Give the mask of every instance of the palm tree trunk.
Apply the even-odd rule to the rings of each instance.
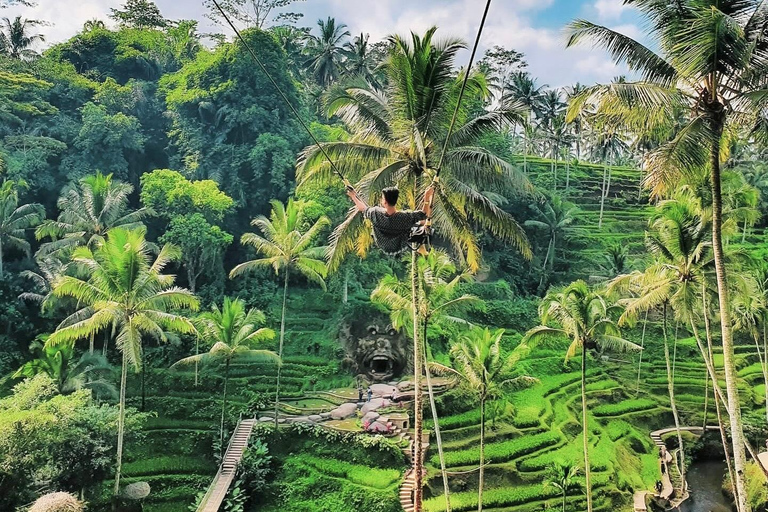
[[[3,254],[2,237],[0,237],[0,279],[2,279],[4,275],[3,264]]]
[[[544,281],[546,274],[547,266],[552,248],[553,239],[551,237],[542,267],[541,277],[540,278],[539,289],[543,292],[542,288],[544,283]]]
[[[342,296],[342,300],[343,304],[347,304],[348,303],[348,299],[349,277],[349,272],[345,270],[344,277]]]
[[[553,193],[555,193],[557,189],[557,171],[558,155],[557,153],[558,149],[556,144],[553,148],[553,161],[552,165],[553,175]]]
[[[562,502],[562,512],[565,512],[566,508],[566,504],[567,494],[564,487],[563,491]]]
[[[703,417],[703,428],[705,432],[706,430],[707,422],[708,404],[709,374],[708,370],[705,373],[705,397]]]
[[[762,353],[759,341],[759,333],[755,330],[753,338],[754,338],[755,343],[760,365],[764,380],[764,384],[766,388],[766,393],[768,393],[768,368],[766,367],[766,363],[768,360],[763,356],[768,356],[767,354]],[[766,415],[766,420],[768,424],[768,402],[763,405],[765,405]]]
[[[223,391],[222,404],[221,416],[220,431],[220,457],[223,461],[224,453],[224,436],[225,418],[227,399],[228,378],[229,374],[231,357],[227,357],[225,365],[224,387]]]
[[[413,306],[413,345],[414,385],[414,435],[413,466],[415,474],[414,505],[414,512],[422,512],[423,473],[423,451],[422,436],[423,432],[422,415],[421,374],[421,364],[422,360],[420,343],[418,339],[419,329],[419,324],[417,304],[417,253],[412,250],[411,267],[411,286]]]
[[[717,379],[713,358],[713,348],[712,334],[706,297],[706,283],[702,281],[702,307],[706,338],[707,342],[707,349],[704,348],[700,338],[696,324],[692,320],[691,324],[694,337],[700,350],[711,380],[712,382],[713,396],[718,424],[722,442],[729,479],[735,498],[737,495],[737,491],[735,483],[732,461],[728,445],[728,440],[725,426],[720,407],[720,402],[722,398]],[[735,499],[737,505],[739,500]]]
[[[145,410],[145,401],[146,397],[145,382],[145,373],[146,365],[142,365],[141,370],[141,405],[140,409],[143,413]]]
[[[636,393],[639,393],[640,382],[641,372],[642,358],[644,350],[641,350],[639,360],[638,366],[637,383]],[[644,349],[644,340],[646,332],[647,323],[648,311],[646,310],[644,319],[642,332],[641,337],[641,349]]]
[[[425,371],[425,375],[428,391],[431,411],[433,419],[436,441],[441,469],[441,473],[443,481],[446,507],[446,512],[451,512],[450,499],[450,492],[446,467],[445,462],[438,416],[436,406],[429,367],[429,363],[427,355],[427,335],[428,321],[425,317],[423,328],[423,339],[425,347],[424,353]]]
[[[199,355],[199,335],[195,335],[195,357],[196,355],[195,361],[194,384],[195,387],[198,387],[199,363],[198,357]]]
[[[478,512],[482,512],[484,479],[484,453],[485,431],[485,404],[486,400],[485,393],[483,390],[483,396],[480,397],[481,426],[480,437],[480,452],[479,475],[478,502]]]
[[[680,427],[680,422],[674,392],[674,378],[671,366],[668,342],[667,325],[667,303],[665,302],[663,308],[663,327],[664,349],[666,368],[667,373],[668,391],[679,447],[678,452],[680,456],[680,462],[678,466],[682,480],[682,491],[684,494],[686,488],[685,473],[685,461],[683,443]]]
[[[89,352],[92,356],[93,355],[95,346],[94,348],[95,331],[92,331],[89,338]]]
[[[712,236],[721,323],[721,336],[724,360],[724,370],[734,458],[735,480],[738,497],[737,505],[740,512],[749,512],[745,483],[746,458],[735,363],[733,336],[722,237],[722,200],[720,162],[720,143],[724,122],[724,114],[715,112],[712,121],[714,138],[710,150],[710,185],[712,189]]]
[[[602,228],[602,223],[604,208],[604,204],[606,193],[605,189],[607,172],[608,174],[607,166],[604,166],[603,178],[601,186],[601,195],[600,204],[599,219],[598,228]]]
[[[280,360],[277,369],[275,398],[274,421],[275,430],[278,430],[278,421],[280,392],[280,382],[282,362],[285,330],[285,322],[288,286],[289,280],[289,271],[287,266],[285,270],[284,287],[281,320],[280,334],[278,356]]]
[[[565,190],[566,194],[567,194],[569,190],[570,174],[570,161],[567,157],[566,161],[566,181]],[[567,151],[567,156],[568,158],[570,154],[570,151]]]
[[[768,420],[768,334],[766,331],[766,322],[763,322],[763,352],[765,359],[763,368],[764,376],[766,381],[766,385],[764,391],[764,396],[766,411],[767,422]]]
[[[128,361],[127,352],[123,351],[121,374],[119,402],[118,427],[117,450],[117,454],[116,471],[113,492],[114,499],[118,496],[120,488],[120,480],[122,464],[123,444],[125,421],[126,384],[127,378]]]
[[[586,366],[587,350],[586,343],[582,340],[581,387],[582,411],[583,439],[584,464],[586,488],[587,506],[587,512],[592,512],[591,480],[590,475],[589,447],[588,440],[588,432],[589,434],[586,395]]]
[[[742,231],[742,235],[741,242],[743,245],[745,242],[746,237],[747,233],[747,219],[745,218],[743,227]]]

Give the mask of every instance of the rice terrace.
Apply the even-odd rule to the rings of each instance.
[[[384,0],[378,3],[337,0],[59,0],[0,0],[0,512],[520,512],[768,512],[768,3],[758,0]]]

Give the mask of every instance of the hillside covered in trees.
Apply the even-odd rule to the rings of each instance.
[[[461,41],[437,28],[375,40],[338,19],[305,20],[292,0],[253,0],[204,3],[212,19],[242,27],[241,36],[199,33],[199,20],[168,20],[151,0],[129,0],[62,42],[45,46],[46,20],[6,18],[0,26],[0,510],[41,512],[122,510],[183,511],[498,511],[729,510],[758,512],[768,510],[768,312],[766,123],[768,80],[768,9],[759,1],[632,1],[657,44],[653,49],[600,25],[578,19],[567,26],[568,45],[591,45],[633,70],[609,83],[550,88],[529,73],[525,54],[497,45],[466,63],[473,41]],[[344,179],[366,204],[378,205],[385,187],[399,187],[399,209],[430,210],[431,243],[391,257],[378,249],[369,217],[352,207]],[[0,16],[7,6],[28,1],[0,0]]]

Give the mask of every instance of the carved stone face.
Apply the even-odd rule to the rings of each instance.
[[[373,382],[385,382],[401,376],[407,366],[406,347],[405,337],[392,327],[387,318],[382,316],[368,319],[355,319],[341,328],[340,337],[347,355],[347,363],[356,375],[361,375]]]

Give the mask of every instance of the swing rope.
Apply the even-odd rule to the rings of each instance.
[[[235,33],[237,37],[269,80],[293,114],[329,163],[332,169],[340,178],[346,187],[352,188],[350,183],[336,165],[322,145],[311,131],[289,99],[252,48],[248,43],[223,9],[217,0],[212,1],[225,20]]]
[[[461,86],[458,99],[452,117],[446,137],[444,141],[441,153],[435,173],[432,182],[432,186],[437,185],[448,147],[457,119],[458,115],[469,79],[471,70],[475,59],[492,0],[487,0],[482,17],[474,43],[469,61]],[[427,226],[431,225],[431,219],[427,219]],[[431,198],[427,206],[431,208]]]

